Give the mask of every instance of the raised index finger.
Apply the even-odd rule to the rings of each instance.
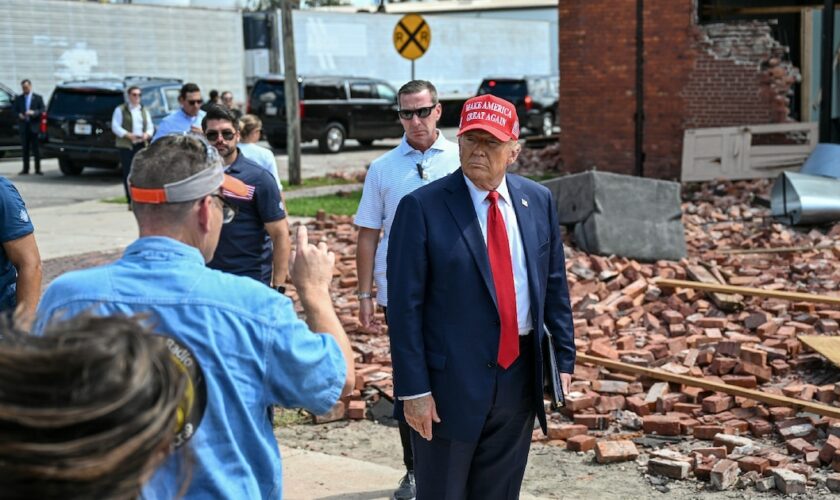
[[[305,248],[308,243],[308,232],[306,226],[302,224],[298,226],[298,230],[296,236],[296,248],[301,249]]]

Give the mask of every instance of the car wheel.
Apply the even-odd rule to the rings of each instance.
[[[343,148],[344,143],[346,136],[345,128],[338,122],[331,122],[326,127],[319,140],[319,149],[322,153],[335,154],[340,152]]]
[[[267,140],[270,146],[274,149],[286,149],[286,141],[285,139],[281,140],[279,139],[275,136],[276,137],[268,137]]]
[[[358,139],[359,144],[364,147],[371,147],[374,141],[371,139]]]
[[[83,167],[78,165],[67,158],[58,158],[59,168],[63,175],[70,176],[76,176],[81,174],[83,170]]]
[[[544,113],[542,116],[542,133],[544,136],[548,136],[552,135],[553,131],[554,119],[552,113]]]

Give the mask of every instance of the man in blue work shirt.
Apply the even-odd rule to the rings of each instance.
[[[201,133],[201,129],[200,125],[205,113],[201,108],[202,100],[200,89],[196,83],[186,83],[181,87],[178,100],[181,108],[165,117],[160,123],[151,142],[153,142],[168,134],[190,132],[197,133]]]
[[[227,194],[228,200],[238,208],[238,215],[232,223],[224,226],[216,251],[208,266],[212,268],[242,276],[248,276],[274,288],[280,287],[283,292],[288,271],[289,243],[289,228],[276,180],[264,169],[241,154],[237,146],[240,138],[239,123],[227,109],[221,106],[211,106],[202,122],[202,127],[205,137],[218,151],[226,168],[225,173],[245,183],[248,189],[246,196]]]
[[[34,229],[24,202],[15,186],[6,177],[0,177],[0,311],[11,312],[20,304],[26,320],[30,319],[36,308],[41,290],[41,259],[34,235]]]
[[[188,135],[171,135],[158,140],[135,156],[129,182],[141,237],[129,246],[120,260],[105,266],[63,274],[47,289],[37,315],[36,334],[43,331],[48,322],[85,312],[104,315],[142,314],[153,329],[174,336],[192,350],[205,373],[208,401],[201,425],[193,438],[192,478],[186,498],[281,498],[282,472],[277,443],[265,410],[271,404],[305,408],[317,414],[329,410],[342,394],[350,393],[355,381],[352,349],[333,308],[329,290],[335,258],[324,243],[310,246],[305,227],[299,228],[290,272],[306,316],[306,324],[297,318],[290,300],[253,280],[209,269],[205,265],[215,251],[222,225],[234,218],[235,212],[222,193],[244,194],[246,186],[225,174],[217,151],[202,139]],[[143,498],[175,498],[181,479],[190,469],[183,456],[176,455],[166,461],[144,490]]]

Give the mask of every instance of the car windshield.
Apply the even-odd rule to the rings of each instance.
[[[104,93],[88,91],[72,91],[57,89],[54,94],[51,101],[49,111],[52,114],[77,114],[93,116],[106,116],[110,117],[116,107],[125,102],[122,93]]]
[[[161,116],[166,114],[166,110],[160,89],[156,88],[151,88],[143,91],[141,99],[141,103],[149,112],[151,116]]]
[[[510,100],[524,97],[527,93],[527,86],[525,82],[521,80],[487,80],[481,84],[478,94],[480,95],[489,94]]]

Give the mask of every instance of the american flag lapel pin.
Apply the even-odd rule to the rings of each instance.
[[[521,202],[523,206],[527,208],[528,206],[528,201],[525,199],[521,199]]]

